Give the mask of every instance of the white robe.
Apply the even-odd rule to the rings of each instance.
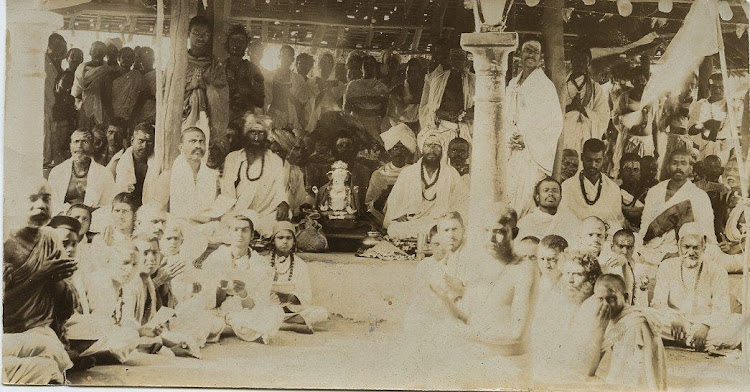
[[[387,200],[384,222],[390,236],[398,238],[407,238],[414,237],[420,234],[427,234],[440,216],[451,211],[459,211],[462,207],[467,191],[463,186],[463,181],[455,168],[445,163],[441,163],[439,177],[434,185],[429,189],[423,192],[421,159],[414,164],[406,167],[401,171]],[[406,215],[413,215],[408,221],[402,222],[393,221]],[[431,201],[425,200],[425,196],[430,199],[435,198]]]
[[[446,121],[441,121],[437,125],[436,113],[440,107],[451,71],[439,67],[426,76],[419,108],[419,121],[421,130],[418,136],[418,146],[422,146],[423,135],[436,134],[440,137],[444,152],[448,152],[448,143],[454,138],[459,136],[467,140],[471,145],[472,137],[472,127],[473,121],[454,123]],[[476,76],[466,71],[462,79],[464,110],[474,106],[474,97]],[[447,154],[444,154],[444,159],[447,159]]]
[[[239,211],[249,209],[256,211],[259,216],[259,222],[255,222],[255,230],[265,237],[270,237],[276,220],[276,208],[283,202],[288,202],[286,179],[283,160],[268,149],[265,153],[263,166],[260,157],[248,167],[247,156],[244,150],[239,150],[231,153],[226,157],[223,175],[220,181],[222,195],[236,200],[233,211]],[[260,175],[259,179],[255,181],[249,181],[247,177],[254,178]]]
[[[581,190],[580,179],[580,170],[577,174],[563,182],[562,187],[562,200],[558,209],[559,212],[566,212],[575,216],[581,221],[591,216],[597,217],[603,220],[609,227],[608,231],[612,234],[624,226],[625,220],[622,210],[621,191],[619,186],[611,179],[602,173],[599,181],[603,181],[601,193],[600,197],[594,205],[588,205]],[[584,176],[583,180],[587,195],[588,200],[595,200],[599,182],[593,184]]]
[[[578,152],[580,157],[582,151],[584,142],[589,139],[594,138],[601,138],[606,133],[610,118],[610,111],[608,99],[608,95],[601,85],[594,81],[590,84],[586,84],[584,88],[579,92],[574,85],[572,81],[567,81],[563,95],[563,109],[571,104],[576,95],[584,96],[588,88],[593,88],[592,96],[588,103],[584,106],[585,116],[577,111],[571,111],[564,114],[564,118],[562,136],[562,149],[572,149]],[[583,75],[576,79],[579,82],[583,80]]]
[[[534,236],[541,240],[546,236],[553,234],[561,236],[565,238],[569,241],[573,240],[580,221],[576,216],[566,211],[558,211],[555,215],[551,215],[536,208],[520,219],[517,225],[519,232],[516,238],[522,239],[528,236]]]
[[[512,207],[521,215],[532,207],[534,188],[539,180],[552,173],[558,142],[563,126],[563,118],[557,92],[554,85],[540,68],[535,70],[519,85],[520,74],[512,79],[507,88],[503,115],[506,129],[507,140],[497,140],[501,148],[508,148],[508,161],[498,163],[507,166],[506,189],[507,197]],[[510,151],[509,142],[514,132],[522,135],[525,149]]]
[[[116,165],[115,186],[116,194],[124,192],[130,192],[137,182],[135,171],[133,150],[130,146],[123,154]],[[155,185],[159,174],[159,170],[156,166],[156,162],[155,155],[152,154],[147,161],[148,169],[144,180],[143,191],[141,199],[144,204],[152,199],[152,194],[155,189]]]
[[[710,200],[707,194],[691,182],[687,181],[669,200],[665,201],[669,180],[665,180],[651,188],[646,195],[639,238],[643,239],[648,230],[649,225],[662,213],[667,209],[683,201],[690,200],[695,221],[706,235],[710,243],[714,244],[717,242],[714,229],[714,215]],[[677,243],[674,231],[670,231],[659,237],[653,238],[643,244],[642,253],[649,263],[659,265],[665,254],[677,252]]]
[[[189,218],[211,207],[218,194],[219,172],[201,164],[195,177],[192,168],[181,153],[175,160],[170,171],[161,174],[154,195],[154,199],[164,206],[168,204],[170,214],[175,217],[182,218]]]
[[[281,262],[277,261],[274,269],[278,272],[277,279],[272,285],[271,303],[281,305],[288,309],[285,316],[285,321],[297,323],[299,316],[305,324],[311,328],[318,323],[324,321],[328,318],[328,314],[325,308],[313,305],[313,292],[307,264],[302,258],[295,254],[293,270],[289,268],[289,258]],[[277,293],[288,294],[292,294],[299,300],[300,304],[292,304],[283,302]]]
[[[87,178],[86,189],[84,197],[84,204],[93,208],[97,208],[110,204],[115,195],[115,183],[110,172],[103,166],[97,163],[92,160]],[[71,177],[73,161],[71,157],[54,168],[50,172],[48,181],[52,189],[52,197],[53,215],[67,211],[69,205],[64,203]]]

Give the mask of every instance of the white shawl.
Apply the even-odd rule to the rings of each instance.
[[[117,165],[116,169],[115,184],[116,194],[124,192],[130,192],[132,187],[136,184],[136,178],[134,164],[133,150],[130,146],[122,155]],[[148,167],[143,187],[142,202],[145,203],[151,199],[153,190],[155,189],[155,185],[158,178],[158,169],[156,166],[156,160],[153,154],[148,159]]]
[[[219,175],[217,171],[209,168],[202,164],[199,168],[196,178],[194,180],[192,168],[181,153],[175,160],[171,170],[169,188],[169,210],[172,215],[179,217],[188,218],[210,207],[217,197],[218,179]]]
[[[421,130],[436,130],[436,113],[440,107],[451,71],[443,69],[440,67],[426,76],[424,87],[419,110],[419,119]],[[464,109],[471,108],[474,104],[475,80],[475,75],[465,71],[462,81],[464,97]]]
[[[87,177],[86,191],[84,197],[84,204],[90,207],[95,208],[110,204],[115,194],[113,191],[115,183],[110,172],[103,166],[92,160]],[[52,189],[53,213],[56,214],[66,211],[68,206],[64,203],[71,177],[72,171],[72,157],[50,170],[48,181]]]

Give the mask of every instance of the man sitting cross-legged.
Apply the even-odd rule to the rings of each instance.
[[[631,307],[624,281],[619,275],[605,274],[598,278],[590,301],[598,305],[596,317],[590,319],[595,326],[596,335],[590,342],[586,356],[589,376],[599,376],[609,386],[631,390],[667,390],[667,379],[666,356],[659,334],[658,319],[651,308]]]
[[[389,236],[396,238],[404,238],[417,237],[420,233],[427,234],[435,224],[438,217],[449,211],[460,209],[466,190],[456,169],[449,165],[442,158],[443,150],[440,139],[436,136],[429,136],[424,139],[422,150],[423,157],[414,164],[403,169],[395,183],[392,191],[388,198],[383,225],[387,228]]]
[[[26,219],[22,228],[12,231],[4,242],[3,285],[3,382],[16,383],[46,384],[51,382],[60,383],[64,382],[64,372],[74,366],[53,328],[66,320],[73,311],[75,294],[74,288],[67,280],[76,270],[76,261],[61,256],[58,239],[53,230],[45,226],[50,219],[51,207],[51,189],[44,179],[21,182],[16,189],[18,193],[14,207],[25,209]]]
[[[689,178],[693,163],[691,154],[685,150],[675,150],[669,158],[670,179],[660,182],[649,190],[645,200],[640,233],[643,243],[642,253],[648,263],[658,265],[664,258],[665,254],[677,252],[677,244],[676,235],[682,225],[691,222],[696,223],[707,237],[708,244],[717,244],[714,229],[714,215],[708,195],[693,184]]]
[[[520,238],[524,238],[527,236],[534,236],[538,238],[542,238],[548,235],[555,234],[565,236],[576,227],[579,222],[578,218],[569,212],[558,209],[562,199],[562,192],[560,183],[552,177],[546,177],[539,182],[534,189],[534,200],[536,207],[520,219],[518,225]]]
[[[662,317],[664,326],[662,337],[666,340],[673,341],[680,345],[691,347],[698,351],[713,350],[724,348],[737,348],[741,341],[741,315],[730,313],[728,274],[724,268],[705,254],[706,246],[706,233],[696,223],[689,223],[682,226],[679,232],[679,257],[665,260],[660,264],[656,277],[656,285],[651,306],[659,311]]]
[[[600,264],[604,273],[614,274],[623,277],[626,284],[625,292],[629,301],[629,305],[636,305],[647,306],[648,302],[647,283],[648,285],[648,266],[644,262],[642,257],[634,252],[635,246],[635,236],[629,229],[621,229],[614,234],[610,248],[604,248],[599,257]]]

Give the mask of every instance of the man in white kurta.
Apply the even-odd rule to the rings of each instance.
[[[114,196],[114,181],[110,172],[103,166],[95,162],[91,156],[93,135],[87,130],[80,129],[74,132],[71,136],[70,146],[72,157],[52,169],[49,175],[49,183],[52,189],[52,202],[56,209],[53,214],[67,211],[70,206],[77,203],[81,203],[95,209],[111,202]]]
[[[605,147],[604,142],[598,139],[589,139],[584,145],[582,159],[583,170],[562,183],[562,199],[559,210],[569,213],[582,220],[592,216],[601,219],[609,226],[609,231],[613,232],[624,226],[625,222],[621,207],[621,191],[618,184],[601,172]]]
[[[223,175],[220,181],[221,195],[235,201],[231,213],[249,209],[256,211],[259,216],[254,228],[264,237],[271,237],[274,223],[278,220],[288,220],[289,208],[287,197],[287,186],[283,160],[267,148],[267,140],[270,122],[266,117],[253,117],[246,120],[244,135],[245,148],[231,153],[226,157]]]
[[[554,85],[541,69],[541,44],[537,41],[527,41],[522,47],[521,53],[523,69],[522,73],[512,79],[508,86],[504,109],[504,120],[509,140],[500,140],[501,148],[506,146],[509,150],[508,162],[499,162],[499,165],[508,165],[506,191],[509,202],[522,218],[531,207],[534,187],[541,179],[552,174],[558,140],[562,131],[563,121],[558,95]]]
[[[684,223],[695,222],[706,235],[709,245],[717,243],[714,228],[714,216],[710,200],[707,194],[696,186],[689,180],[688,176],[692,170],[692,156],[684,150],[676,150],[670,158],[669,167],[671,178],[661,182],[650,189],[647,194],[645,200],[641,228],[639,235],[643,242],[642,253],[648,263],[658,265],[667,253],[677,253],[677,239],[676,234]]]
[[[659,311],[663,321],[662,338],[676,341],[700,351],[705,349],[736,348],[741,343],[742,319],[741,314],[732,314],[730,310],[729,281],[727,271],[714,260],[707,257],[705,253],[706,237],[700,226],[695,223],[686,223],[679,231],[680,236],[679,249],[680,257],[669,259],[662,262],[657,273],[653,299],[650,305]]]
[[[206,136],[200,128],[193,127],[182,131],[181,142],[179,146],[181,153],[175,160],[170,171],[162,173],[159,177],[153,199],[164,208],[168,207],[169,212],[173,217],[190,219],[211,208],[218,194],[219,173],[201,162],[206,152]]]
[[[562,99],[565,110],[562,135],[561,137],[562,143],[561,149],[572,149],[581,154],[584,141],[592,138],[603,139],[610,119],[609,96],[599,84],[591,78],[589,70],[591,59],[591,52],[589,48],[577,47],[573,52],[571,59],[572,71],[565,86]]]
[[[460,49],[451,49],[449,60],[450,67],[446,68],[441,66],[426,76],[419,109],[419,120],[421,131],[418,135],[418,145],[422,144],[423,139],[426,135],[433,134],[439,135],[444,152],[448,150],[448,142],[457,137],[461,137],[471,142],[472,131],[475,83],[475,75],[468,72],[466,52]]]
[[[571,239],[571,234],[575,232],[579,221],[574,215],[566,211],[560,211],[559,208],[562,198],[561,184],[551,177],[546,177],[538,183],[534,190],[534,200],[537,206],[518,221],[519,232],[517,238],[522,239],[526,237],[531,236],[541,239],[549,235],[554,234]]]
[[[427,234],[437,222],[437,218],[450,211],[459,211],[465,200],[466,190],[459,174],[455,169],[442,159],[443,152],[440,137],[432,135],[426,138],[422,147],[423,156],[420,160],[402,170],[387,200],[384,220],[383,224],[392,238],[413,238],[421,234]]]

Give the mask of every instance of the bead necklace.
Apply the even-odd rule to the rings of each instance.
[[[73,164],[72,169],[73,173],[76,178],[81,179],[86,178],[90,168],[90,160],[88,164],[89,165],[84,165],[86,166],[84,170],[82,171],[83,173],[79,175],[78,171],[76,169],[75,164]]]
[[[265,152],[261,157],[261,165],[260,172],[257,177],[253,178],[250,178],[249,171],[251,164],[250,162],[247,162],[246,173],[246,177],[248,181],[253,182],[259,180],[262,176],[264,171],[265,163]]]
[[[278,281],[279,276],[288,273],[288,281],[292,281],[294,266],[294,254],[290,252],[289,259],[290,263],[288,269],[281,274],[276,268],[276,252],[273,250],[271,260],[271,266],[274,270],[274,282]],[[280,264],[284,261],[282,260],[279,264]]]
[[[599,183],[597,189],[597,193],[593,201],[589,200],[585,189],[584,180],[584,175],[582,170],[579,175],[580,189],[581,187],[582,194],[585,201],[588,205],[594,205],[600,199],[602,190],[603,178],[600,178]]]
[[[693,292],[693,295],[697,289],[701,275],[703,267],[703,263],[701,262],[696,278],[692,292]],[[680,274],[681,282],[684,288],[687,290],[687,287],[685,283],[683,273],[684,268],[682,265],[680,269]]]
[[[435,174],[435,178],[430,184],[425,176],[425,171],[424,162],[422,162],[420,171],[422,184],[423,185],[422,190],[422,196],[425,201],[434,201],[438,195],[436,193],[431,199],[426,196],[425,191],[429,189],[436,184],[439,178],[441,167],[439,164]]]

